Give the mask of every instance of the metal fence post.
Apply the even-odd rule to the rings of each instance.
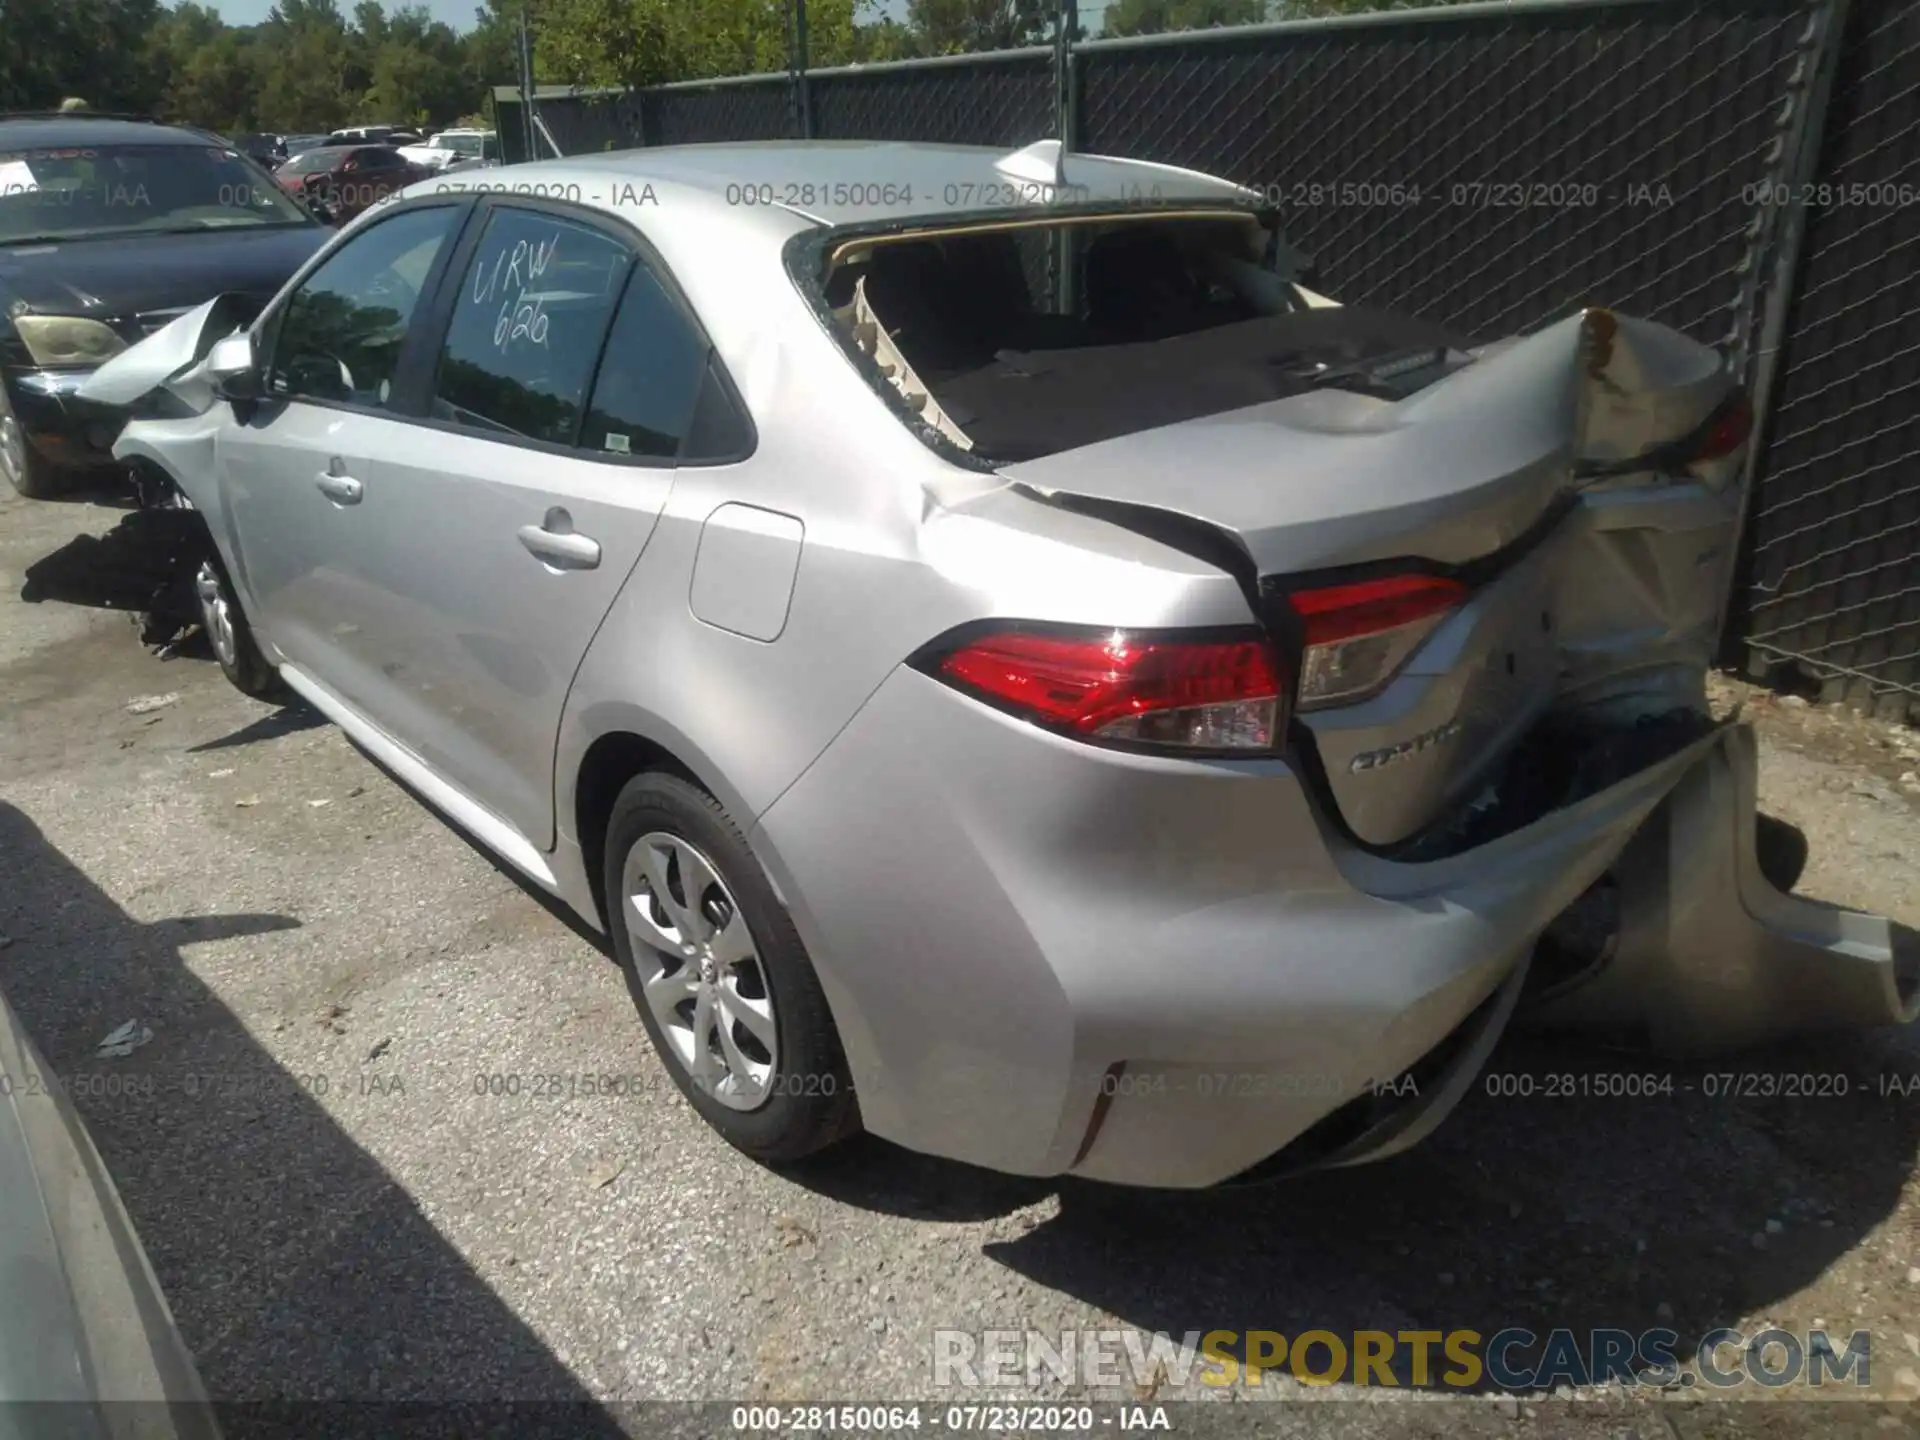
[[[538,158],[534,117],[534,88],[533,41],[526,4],[520,8],[516,61],[518,65],[521,94],[521,119],[524,161],[532,161]]]
[[[813,137],[808,78],[809,59],[806,9],[805,0],[790,0],[789,17],[789,63],[790,115],[792,132],[796,138],[809,139]]]
[[[1065,158],[1074,150],[1078,131],[1078,96],[1077,67],[1074,47],[1079,38],[1077,0],[1059,0],[1056,21],[1054,64],[1055,96],[1055,126],[1060,156],[1059,178],[1065,180]],[[1071,231],[1062,227],[1056,234],[1053,262],[1054,299],[1057,311],[1065,316],[1074,313],[1077,303]]]
[[[1735,591],[1749,571],[1743,551],[1759,466],[1767,445],[1785,335],[1797,286],[1806,228],[1806,192],[1817,171],[1827,131],[1827,117],[1850,14],[1850,0],[1819,0],[1810,16],[1807,37],[1790,83],[1776,163],[1763,183],[1755,216],[1745,309],[1735,360],[1747,373],[1754,414],[1752,437],[1739,482],[1742,492],[1732,540],[1734,558],[1722,596],[1716,632],[1726,644]]]

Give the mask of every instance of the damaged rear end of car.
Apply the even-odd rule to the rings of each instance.
[[[1202,763],[1284,761],[1346,884],[1406,916],[1449,910],[1528,933],[1400,1076],[1379,1074],[1243,1175],[1379,1158],[1424,1135],[1462,1092],[1511,1015],[1699,1056],[1809,1030],[1902,1023],[1920,1011],[1920,978],[1906,933],[1886,920],[1787,894],[1793,876],[1762,868],[1752,730],[1712,717],[1705,689],[1737,542],[1751,408],[1720,354],[1665,327],[1592,307],[1526,335],[1486,345],[1413,318],[1336,304],[1312,292],[1270,213],[1250,205],[1193,201],[845,228],[794,237],[787,264],[843,350],[893,412],[942,457],[1041,504],[1102,520],[1217,566],[1239,582],[1251,624],[1234,634],[1105,636],[1005,616],[938,642],[914,664],[979,699],[1061,733]],[[1141,1179],[1128,1162],[1096,1163],[1115,1126],[1138,1126],[1129,1154],[1182,1144],[1182,1107],[1127,1105],[1153,1064],[1116,1060],[1073,1162],[1079,1173]],[[1277,947],[1315,939],[1278,928]]]

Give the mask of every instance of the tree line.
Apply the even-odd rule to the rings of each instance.
[[[523,7],[532,30],[536,80],[542,83],[631,86],[781,69],[788,63],[789,0],[485,0],[464,32],[434,19],[423,6],[364,0],[280,0],[261,25],[229,26],[212,6],[185,0],[0,0],[0,112],[54,108],[68,97],[82,97],[93,109],[149,114],[222,132],[322,132],[359,121],[441,126],[482,115],[492,87],[518,81],[517,32]],[[814,66],[882,61],[1043,43],[1052,35],[1056,5],[1044,0],[827,0],[806,0],[809,58]],[[1115,0],[1099,13],[1081,3],[1105,34],[1138,34],[1405,5],[1404,0]]]

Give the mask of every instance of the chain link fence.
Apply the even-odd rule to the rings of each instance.
[[[1408,10],[806,72],[804,97],[786,73],[664,87],[623,96],[539,97],[539,112],[565,153],[678,142],[794,137],[1020,145],[1063,136],[1073,150],[1157,161],[1225,175],[1259,191],[1282,211],[1291,243],[1315,257],[1317,287],[1346,301],[1409,310],[1486,338],[1523,331],[1593,302],[1663,321],[1724,349],[1771,407],[1755,472],[1740,582],[1730,612],[1729,651],[1762,677],[1789,661],[1839,695],[1897,714],[1920,704],[1920,406],[1920,0],[1524,0]],[[517,132],[510,90],[496,92],[503,138]],[[1829,103],[1819,79],[1837,64]]]
[[[1910,0],[1853,0],[1818,162],[1805,182],[1768,199],[1808,204],[1807,236],[1782,344],[1777,383],[1749,512],[1749,577],[1733,622],[1756,675],[1785,663],[1822,682],[1825,698],[1873,707],[1887,718],[1920,719],[1920,378],[1920,4]]]
[[[809,79],[815,137],[838,139],[902,140],[932,143],[967,143],[1018,146],[1055,133],[1056,122],[1052,54],[1044,48],[930,62],[904,62],[887,66],[848,67],[812,72]]]
[[[1315,257],[1323,289],[1347,301],[1409,309],[1486,338],[1531,328],[1585,302],[1605,302],[1723,344],[1741,338],[1753,205],[1742,197],[1766,178],[1781,102],[1806,31],[1806,13],[1795,3],[1608,6],[1517,14],[1413,12],[1384,23],[1161,43],[1095,42],[1083,57],[1084,150],[1157,160],[1223,174],[1263,192],[1282,208],[1289,239]]]

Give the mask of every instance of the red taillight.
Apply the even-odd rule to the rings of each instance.
[[[1193,640],[1123,631],[1050,632],[1011,629],[995,631],[963,643],[938,660],[939,676],[1040,724],[1083,737],[1192,750],[1272,750],[1279,745],[1286,723],[1286,685],[1281,665],[1263,638]]]
[[[1467,597],[1466,586],[1447,577],[1409,574],[1293,591],[1288,600],[1302,622],[1303,648],[1298,703],[1302,710],[1361,701],[1383,689],[1444,617]]]
[[[1736,392],[1714,417],[1689,458],[1692,462],[1718,460],[1732,455],[1745,445],[1752,432],[1754,416],[1750,399],[1745,392]]]

